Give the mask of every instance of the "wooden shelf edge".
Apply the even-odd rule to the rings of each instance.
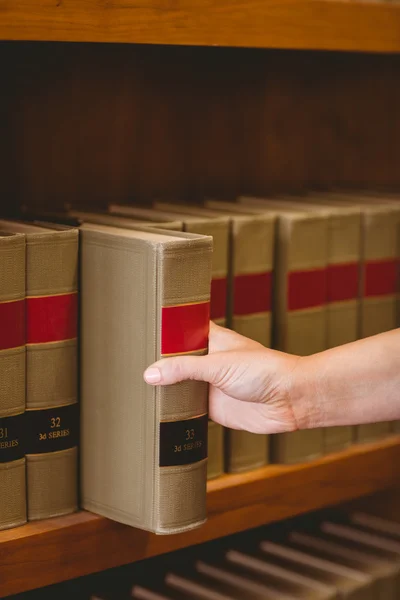
[[[400,52],[400,6],[384,2],[365,3],[361,0],[346,2],[340,0],[223,0],[204,4],[203,0],[186,0],[182,2],[161,3],[153,0],[138,5],[134,0],[115,1],[106,3],[102,0],[61,0],[57,2],[38,1],[33,3],[25,0],[0,0],[0,39],[9,40],[127,43],[296,49],[357,51],[372,52]]]
[[[84,511],[65,517],[31,523],[19,528],[0,532],[0,597],[25,591],[172,551],[313,510],[346,501],[392,487],[398,480],[400,473],[400,437],[396,436],[377,443],[352,447],[347,450],[307,464],[288,466],[273,465],[242,475],[228,475],[208,483],[208,521],[203,527],[187,533],[171,536],[158,536],[122,525]]]

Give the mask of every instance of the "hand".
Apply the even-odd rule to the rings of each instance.
[[[210,386],[209,403],[209,413],[212,420],[225,426],[234,429],[266,434],[293,431],[299,428],[299,423],[292,397],[293,379],[301,358],[271,350],[234,332],[210,323],[209,354],[205,356],[181,356],[162,359],[147,369],[144,375],[145,381],[152,385],[168,385],[190,379],[208,382]]]

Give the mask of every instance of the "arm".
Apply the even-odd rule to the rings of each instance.
[[[145,379],[151,385],[168,385],[187,379],[203,380],[210,383],[210,417],[217,422],[234,429],[242,429],[258,433],[276,433],[316,427],[357,424],[400,419],[400,330],[395,330],[307,357],[294,356],[268,349],[233,332],[211,324],[209,356],[174,357],[159,361],[146,370]]]

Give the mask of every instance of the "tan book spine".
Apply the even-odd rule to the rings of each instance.
[[[186,381],[172,386],[158,387],[148,386],[143,379],[143,373],[147,366],[159,358],[181,354],[206,354],[208,343],[212,242],[210,237],[151,229],[129,230],[86,224],[81,227],[82,245],[82,505],[89,510],[126,524],[163,534],[177,533],[199,526],[206,518],[207,434],[208,417],[207,406],[208,387],[204,382]]]
[[[78,257],[79,241],[77,229],[42,233],[27,233],[27,416],[30,432],[27,455],[28,519],[33,520],[47,518],[71,513],[77,509],[78,410],[77,353],[78,287]]]
[[[112,204],[108,207],[111,213],[150,220],[156,223],[161,223],[164,228],[164,222],[171,222],[179,216],[182,220],[182,226],[184,231],[197,234],[212,236],[213,242],[212,276],[211,285],[210,319],[221,326],[226,326],[227,294],[228,268],[229,238],[229,220],[223,218],[211,220],[208,218],[192,217],[182,214],[170,213],[154,208],[146,208],[124,205]],[[208,465],[207,469],[208,479],[216,478],[224,472],[224,430],[222,426],[210,421],[208,431]]]
[[[21,234],[14,235],[0,232],[0,488],[1,492],[0,507],[0,530],[21,525],[27,521],[26,500],[26,479],[24,439],[25,393],[25,340],[25,236]]]
[[[327,345],[327,277],[328,255],[328,217],[317,211],[306,211],[287,206],[282,202],[242,197],[237,200],[243,205],[277,212],[277,232],[274,275],[274,323],[273,344],[276,349],[296,355],[307,355],[323,351]],[[313,459],[321,455],[323,448],[323,429],[313,429],[275,435],[272,439],[273,461],[283,463],[293,463]]]
[[[361,213],[359,207],[343,206],[334,206],[322,198],[317,197],[288,197],[289,201],[307,209],[320,210],[328,214],[328,231],[329,235],[328,246],[327,295],[327,347],[331,348],[355,341],[358,337],[360,314],[361,309],[359,296],[360,292],[361,262]],[[354,434],[354,427],[347,426],[324,428],[324,453],[335,452],[347,447],[353,442]]]
[[[228,322],[231,328],[239,333],[266,345],[270,345],[271,337],[271,291],[274,217],[265,215],[252,216],[206,207],[191,207],[187,209],[189,214],[209,219],[210,225],[215,227],[214,222],[224,217],[229,220],[231,241],[229,262],[230,266],[229,283]],[[230,473],[237,473],[255,469],[269,463],[269,437],[262,435],[258,435],[243,431],[236,431],[225,429],[225,470]],[[181,205],[159,204],[160,208],[176,211],[184,209]]]
[[[130,229],[131,228],[135,229],[139,226],[148,227],[152,228],[156,226],[152,220],[143,219],[126,216],[126,217],[117,215],[99,212],[88,212],[72,209],[67,213],[70,217],[78,219],[82,223],[89,223]],[[167,230],[178,231],[182,231],[183,225],[182,221],[177,219],[173,220],[160,222],[160,227]]]

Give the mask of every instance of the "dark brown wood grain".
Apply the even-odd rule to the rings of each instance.
[[[101,42],[123,42],[149,44],[211,45],[225,46],[394,52],[400,51],[400,8],[394,4],[383,2],[366,3],[359,0],[344,2],[340,0],[207,0],[151,0],[147,2],[138,2],[134,0],[35,0],[0,0],[0,39],[11,40],[75,41]]]
[[[169,536],[158,536],[124,526],[86,512],[81,512],[66,517],[32,523],[16,529],[0,532],[0,596],[12,594],[139,560],[210,540],[261,525],[370,494],[388,488],[399,482],[400,472],[400,439],[396,437],[380,443],[357,446],[314,462],[293,466],[270,466],[242,475],[227,475],[208,483],[208,521],[203,527],[185,534]]]
[[[38,209],[60,209],[66,204],[103,207],[109,202],[149,202],[158,197],[179,198],[194,202],[206,195],[229,199],[244,193],[259,194],[300,191],[308,187],[389,187],[398,189],[400,185],[400,105],[399,101],[400,61],[398,56],[205,48],[139,47],[121,45],[0,43],[0,66],[2,75],[0,157],[0,203],[4,210],[23,205]]]

